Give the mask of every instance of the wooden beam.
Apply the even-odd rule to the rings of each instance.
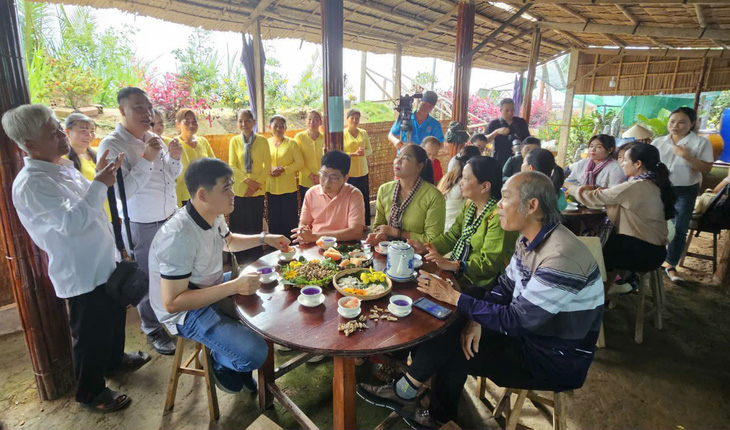
[[[622,58],[628,53],[624,50],[606,62],[597,67],[590,71],[582,75],[574,81],[569,81],[567,85],[568,88],[572,88],[579,82],[588,77],[595,75],[599,71],[611,65]]]
[[[558,152],[556,159],[557,164],[565,168],[565,161],[569,139],[570,127],[572,116],[573,98],[574,100],[575,91],[574,86],[566,88],[566,93],[563,112],[560,126],[560,130]],[[570,53],[570,60],[568,74],[568,82],[575,81],[577,76],[579,55],[579,49],[572,49]]]
[[[576,46],[580,48],[584,48],[587,47],[586,43],[576,36],[569,32],[560,30],[552,29],[552,31],[553,31],[572,41],[575,45]]]
[[[730,30],[720,29],[711,29],[676,27],[659,27],[649,26],[641,24],[637,26],[627,25],[614,25],[590,23],[586,24],[539,21],[535,24],[543,28],[553,29],[576,32],[609,34],[614,35],[631,35],[676,38],[699,39],[711,39],[730,40]]]
[[[398,43],[394,57],[393,83],[393,93],[395,97],[400,97],[402,94],[402,45]]]
[[[342,150],[343,146],[344,114],[343,88],[344,84],[343,67],[343,15],[344,11],[343,0],[321,0],[322,45],[324,94],[323,98],[324,110],[323,115],[325,143],[326,150]]]
[[[695,10],[695,13],[697,17],[698,23],[701,28],[706,28],[707,26],[707,22],[703,7],[703,6],[699,4],[695,4],[694,6]]]
[[[647,57],[645,67],[645,69],[642,82],[642,86],[641,91],[644,92],[646,88],[646,86],[651,59],[651,57]]]
[[[539,27],[535,27],[531,47],[531,55],[529,61],[527,79],[527,86],[525,90],[525,94],[522,105],[523,105],[523,117],[529,125],[531,114],[531,109],[533,90],[535,82],[536,70],[540,47],[541,31]]]
[[[243,23],[242,28],[242,33],[251,33],[252,26],[254,26],[260,16],[262,16],[266,10],[275,0],[263,0],[258,3],[254,9],[250,14],[249,18]]]
[[[616,6],[619,10],[621,12],[631,21],[634,26],[636,26],[640,25],[640,21],[639,20],[636,16],[631,13],[627,6],[625,6],[621,4],[616,4]]]
[[[612,43],[621,48],[626,47],[626,45],[623,41],[616,37],[609,34],[603,34],[604,37]]]
[[[476,46],[457,62],[457,65],[462,65],[465,61],[470,61],[475,54],[485,46],[493,40],[513,22],[518,18],[532,6],[532,2],[524,5],[516,12],[506,21],[496,29],[485,39]],[[457,25],[457,32],[459,31],[459,27]]]
[[[573,9],[569,6],[562,4],[556,4],[555,6],[559,9],[580,20],[586,22],[586,23],[590,21],[590,19],[585,17],[578,12]]]
[[[657,47],[665,49],[674,49],[672,46],[660,41],[654,37],[648,36],[646,36],[647,40],[656,45]]]
[[[714,43],[720,47],[724,48],[722,49],[730,50],[730,46],[726,43],[725,42],[714,39],[713,38],[713,43]]]
[[[413,43],[417,41],[422,37],[426,36],[427,34],[440,25],[451,18],[456,12],[458,6],[454,5],[450,10],[434,21],[425,28],[419,32],[414,35],[409,39],[404,42],[403,45],[408,45]]]
[[[727,0],[641,0],[637,2],[636,0],[524,0],[531,2],[549,4],[560,4],[593,5],[605,5],[626,4],[633,5],[638,3],[643,4],[655,5],[674,4],[678,5],[689,4],[716,4],[720,5],[727,4]]]
[[[658,57],[669,57],[673,58],[677,57],[686,58],[730,58],[730,52],[723,49],[635,49],[625,49],[627,54],[633,56],[644,56],[646,55]],[[587,54],[612,55],[616,55],[625,50],[621,48],[587,48],[580,51]]]
[[[454,75],[454,90],[452,112],[452,120],[460,122],[465,128],[468,124],[468,112],[469,90],[471,72],[473,55],[476,49],[472,49],[474,36],[475,5],[474,0],[460,0],[458,4],[458,21],[457,25],[455,61],[456,67]],[[449,149],[452,157],[461,149],[455,145],[451,145]]]
[[[475,22],[481,24],[485,24],[490,27],[498,27],[502,25],[502,21],[495,19],[484,13],[476,12],[475,15]],[[570,47],[553,40],[543,38],[542,45],[559,50],[568,50]],[[451,7],[458,2],[455,0],[434,0],[446,7]],[[511,32],[518,32],[522,30],[519,26],[510,25],[506,29]]]
[[[616,77],[616,85],[614,88],[614,95],[618,94],[619,89],[621,80],[624,61],[624,60],[623,56],[619,62],[618,69],[618,71]]]
[[[705,83],[706,73],[708,69],[708,62],[711,61],[704,57],[702,64],[698,81],[694,97],[694,102],[693,107],[696,113],[699,107],[700,95],[704,89]]]
[[[257,120],[257,129],[261,132],[265,131],[267,122],[265,116],[265,94],[264,87],[265,67],[263,57],[262,46],[261,29],[260,24],[261,18],[257,17],[254,21],[252,27],[254,75],[256,102],[255,112]]]

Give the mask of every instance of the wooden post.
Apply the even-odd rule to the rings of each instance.
[[[701,92],[703,91],[705,83],[705,78],[708,65],[708,58],[703,58],[702,65],[694,97],[694,101],[693,108],[696,112],[698,111]]]
[[[336,356],[334,358],[333,397],[333,428],[339,430],[353,430],[357,428],[356,409],[356,390],[355,367],[355,358]]]
[[[16,144],[10,140],[0,125],[0,217],[4,234],[7,259],[12,274],[11,281],[14,295],[23,328],[35,378],[38,395],[41,400],[51,400],[63,396],[74,388],[75,382],[71,351],[71,340],[65,302],[57,298],[50,280],[47,275],[47,256],[35,245],[18,219],[11,197],[12,182],[23,165],[23,154]],[[20,105],[30,103],[30,98],[17,17],[15,0],[0,0],[0,89],[0,117],[9,110]]]
[[[343,92],[343,0],[321,0],[321,13],[323,57],[324,107],[325,146],[327,150],[337,149],[342,151],[343,145],[344,115]]]
[[[396,99],[402,95],[402,44],[397,44],[394,60],[394,66],[393,84],[394,86],[393,95]]]
[[[257,129],[260,133],[266,131],[267,121],[265,117],[265,100],[264,81],[265,71],[262,65],[262,59],[263,55],[260,22],[260,18],[257,17],[252,25],[253,35],[254,76],[255,90],[257,103],[256,107]]]
[[[362,102],[366,101],[366,81],[367,59],[367,52],[362,50],[361,54],[361,58],[360,81],[360,96],[359,101]]]
[[[475,11],[475,7],[474,0],[459,0],[458,7],[456,42],[456,68],[454,76],[454,95],[452,111],[452,120],[460,122],[465,128],[468,124],[468,112],[469,90],[472,62],[472,57],[469,55],[472,49],[473,43]],[[455,145],[451,145],[450,150],[451,156],[454,156],[461,148]]]
[[[557,164],[564,168],[569,138],[570,125],[572,116],[573,103],[575,92],[575,86],[570,86],[566,88],[566,93],[563,113],[560,126],[560,132],[558,149],[558,153],[556,159]],[[578,49],[571,49],[568,76],[568,82],[574,82],[577,76],[579,53]]]
[[[539,26],[534,29],[528,66],[528,72],[526,86],[523,101],[523,117],[528,124],[530,122],[532,98],[534,85],[535,84],[536,68],[539,56],[541,37],[541,32]]]

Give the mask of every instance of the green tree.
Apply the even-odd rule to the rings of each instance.
[[[288,80],[279,70],[281,63],[273,57],[267,58],[264,76],[265,96],[265,104],[267,116],[274,115],[277,111],[291,106],[291,100],[288,94],[288,90],[287,86]]]
[[[412,83],[414,87],[419,86],[424,89],[430,89],[432,84],[437,84],[438,80],[435,75],[426,71],[422,71],[417,73]]]
[[[178,75],[182,77],[188,81],[190,91],[193,97],[197,99],[203,98],[212,101],[216,101],[220,85],[218,74],[220,63],[217,50],[212,47],[211,32],[196,27],[188,37],[188,46],[184,49],[175,49],[173,53],[177,61]]]
[[[299,82],[293,86],[291,104],[296,107],[299,107],[303,110],[314,109],[322,109],[323,82],[321,74],[317,73],[317,68],[319,56],[319,50],[313,54],[310,63],[302,73]]]

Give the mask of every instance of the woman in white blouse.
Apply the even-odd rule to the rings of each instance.
[[[674,223],[676,230],[675,238],[669,243],[665,263],[667,276],[673,281],[681,280],[676,271],[676,266],[684,251],[687,233],[703,173],[709,173],[712,168],[713,156],[712,146],[708,139],[699,136],[692,131],[696,123],[697,115],[693,108],[681,107],[672,112],[667,127],[669,134],[656,139],[652,143],[660,152],[661,161],[668,167],[676,198]]]
[[[624,182],[626,178],[620,165],[615,158],[616,154],[615,141],[614,137],[606,134],[598,134],[589,139],[588,158],[579,161],[570,166],[570,175],[566,181],[601,188],[609,188]]]
[[[459,183],[462,177],[462,172],[467,163],[470,159],[481,155],[480,149],[476,146],[469,145],[464,147],[454,158],[456,161],[455,167],[446,174],[439,182],[438,188],[444,196],[446,201],[445,232],[450,230],[456,218],[462,210],[465,200],[461,193]]]

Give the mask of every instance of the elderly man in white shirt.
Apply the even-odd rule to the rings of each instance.
[[[132,252],[142,271],[149,275],[148,264],[149,249],[153,239],[158,230],[177,208],[176,181],[182,170],[180,159],[182,148],[178,140],[174,138],[166,148],[160,137],[150,131],[153,115],[152,104],[144,91],[135,87],[126,87],[119,91],[117,98],[122,118],[116,129],[102,140],[99,147],[100,154],[108,151],[110,158],[124,152],[122,169],[133,243]],[[150,344],[159,354],[172,355],[175,351],[175,345],[158,320],[149,302],[149,297],[145,296],[137,307],[141,320],[141,326]]]
[[[108,187],[115,183],[115,174],[121,163],[121,155],[109,163],[104,156],[98,161],[96,178],[90,183],[76,170],[71,162],[60,157],[69,153],[69,143],[61,125],[48,107],[41,105],[24,105],[6,112],[2,119],[2,126],[7,134],[28,156],[23,167],[13,182],[12,197],[19,219],[35,243],[49,255],[48,272],[57,296],[68,300],[70,328],[73,340],[73,357],[77,382],[76,401],[87,407],[108,413],[126,407],[131,400],[129,396],[115,392],[106,387],[104,376],[110,372],[135,370],[150,360],[149,355],[142,353],[124,354],[126,308],[106,294],[104,286],[115,268],[117,255],[113,233],[103,207]]]

